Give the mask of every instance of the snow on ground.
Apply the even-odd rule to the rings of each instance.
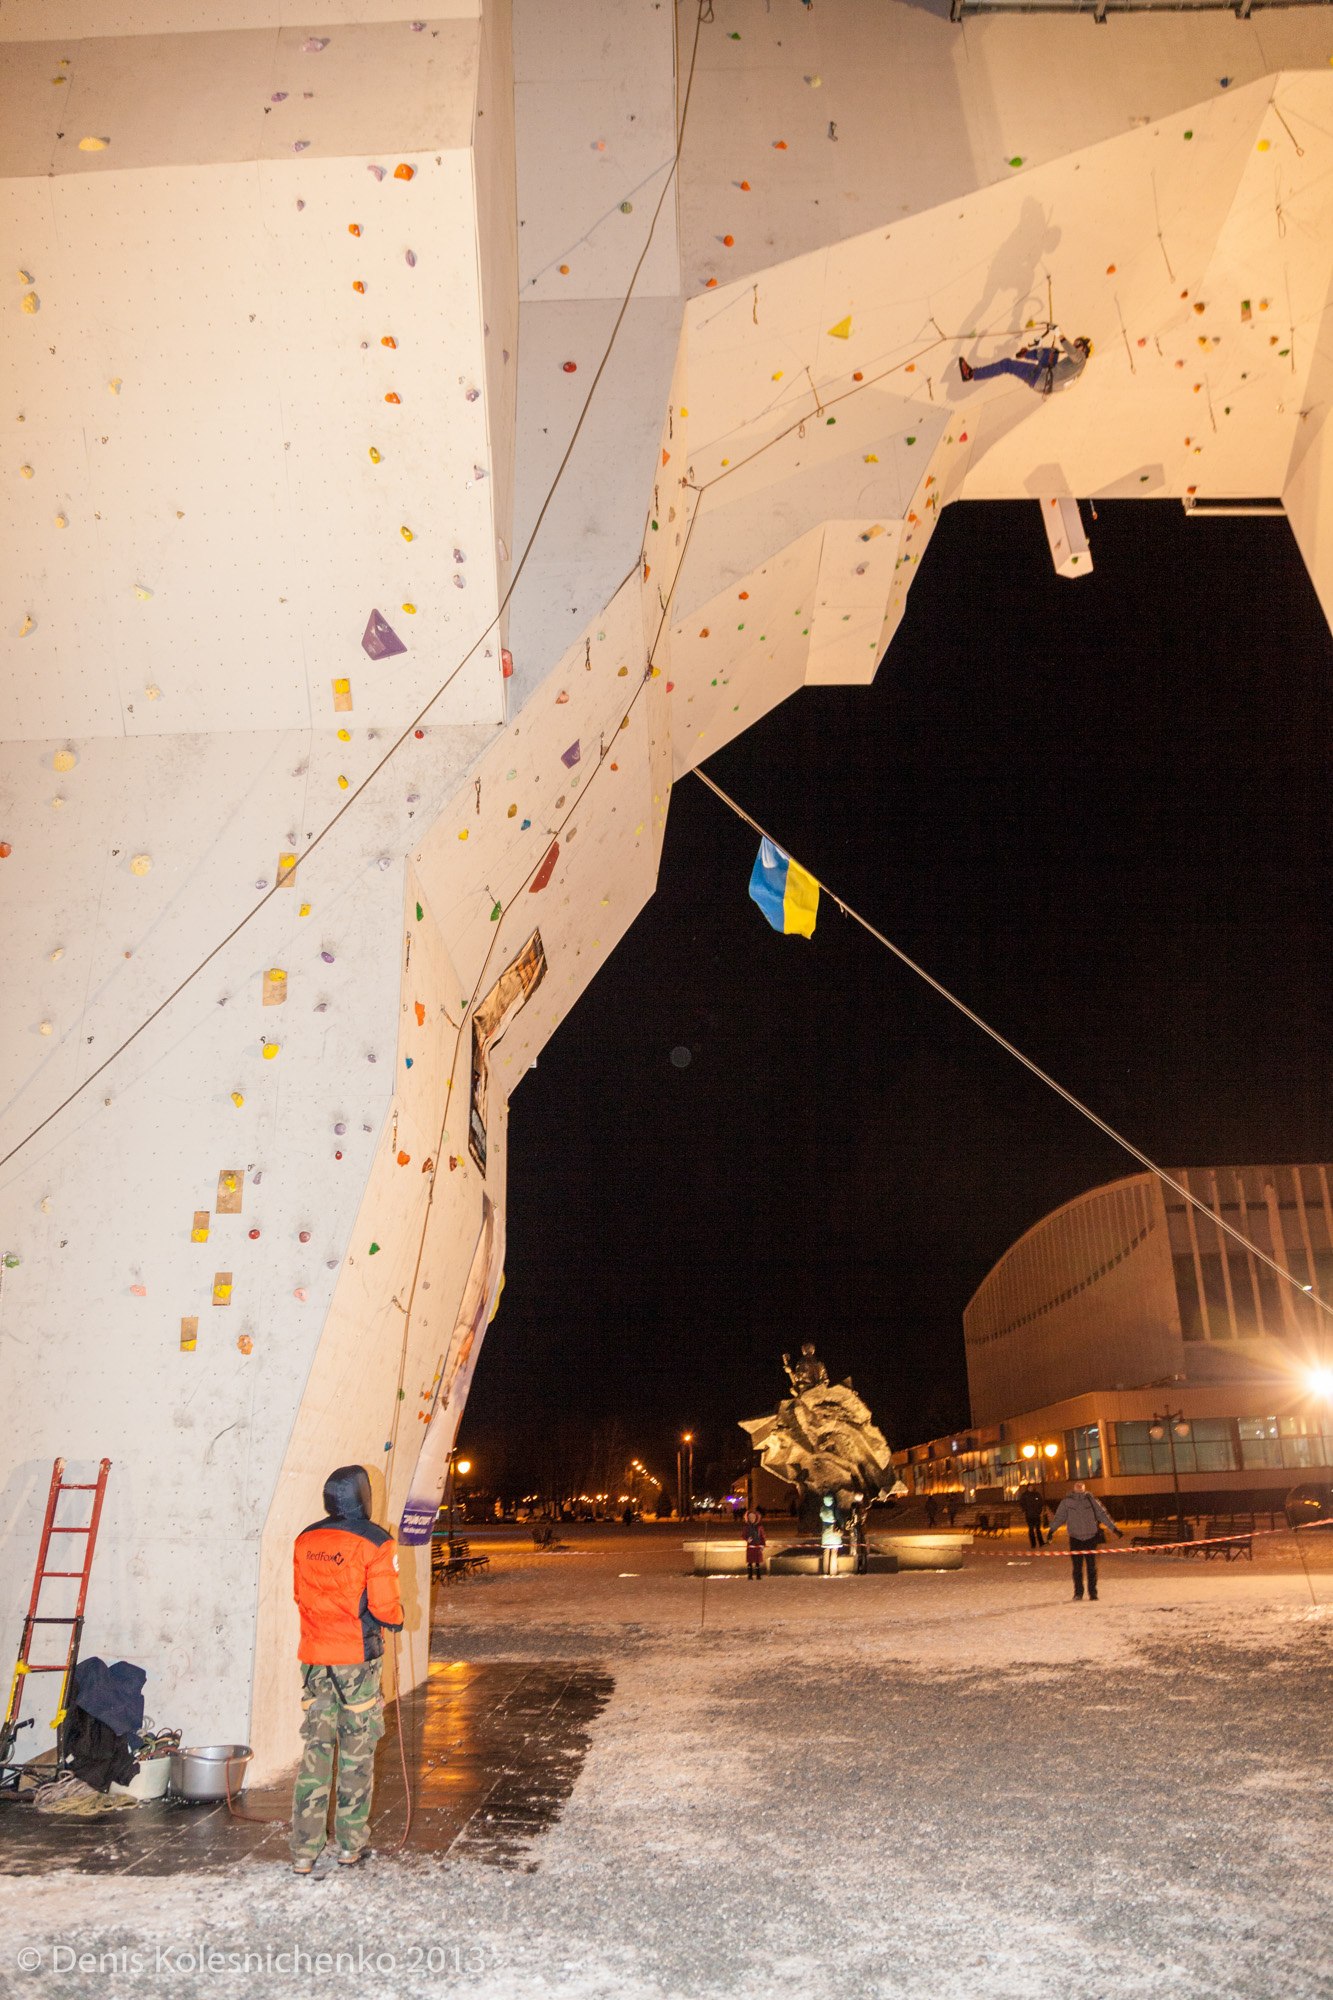
[[[433,1648],[441,1659],[576,1659],[603,1666],[616,1680],[569,1805],[518,1872],[444,1856],[309,1883],[254,1863],[219,1881],[60,1876],[0,1882],[0,1991],[17,1994],[418,1995],[457,1992],[479,2000],[770,2000],[787,1993],[805,2000],[1018,2000],[1053,1992],[1063,2000],[1327,2000],[1333,1993],[1333,1899],[1328,1878],[1333,1548],[1311,1556],[1312,1588],[1288,1545],[1267,1545],[1254,1565],[1109,1558],[1100,1604],[1070,1603],[1067,1562],[1030,1559],[1013,1544],[976,1550],[963,1571],[851,1579],[696,1579],[686,1574],[682,1529],[574,1530],[569,1552],[536,1556],[513,1538],[493,1543],[493,1575],[443,1594]],[[342,1968],[192,1971],[182,1955],[201,1945],[222,1953],[345,1952]],[[127,1956],[123,1969],[51,1971],[54,1945]],[[42,1954],[37,1971],[20,1969],[22,1948]]]

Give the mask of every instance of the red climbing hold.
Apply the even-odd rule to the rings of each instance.
[[[571,360],[567,360],[563,365],[563,372],[572,374],[577,371],[577,363]]]

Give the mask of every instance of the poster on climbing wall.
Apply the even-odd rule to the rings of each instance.
[[[488,1195],[483,1195],[482,1222],[442,1367],[438,1370],[432,1407],[400,1522],[398,1540],[407,1545],[422,1545],[430,1538],[445,1491],[450,1462],[473,1371],[486,1328],[497,1310],[503,1278],[504,1234],[503,1219]]]
[[[489,1054],[545,975],[547,966],[540,930],[536,930],[516,957],[474,1009],[472,1021],[472,1051],[469,1150],[480,1171],[485,1175],[487,1158],[487,1101],[489,1082]]]

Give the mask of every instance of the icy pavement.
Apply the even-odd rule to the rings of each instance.
[[[1306,1576],[1276,1547],[1251,1567],[1148,1558],[1106,1562],[1101,1603],[1070,1603],[1067,1562],[1029,1560],[1014,1546],[978,1551],[962,1572],[859,1579],[688,1577],[680,1529],[574,1531],[568,1553],[534,1557],[513,1540],[493,1546],[493,1575],[442,1595],[433,1648],[439,1659],[579,1659],[615,1683],[569,1803],[515,1869],[463,1858],[376,1862],[368,1871],[306,1883],[256,1861],[221,1879],[50,1876],[0,1883],[0,1957],[6,1994],[415,1995],[457,1992],[481,2000],[670,2000],[674,1998],[1016,2000],[1053,1993],[1064,1999],[1327,2000],[1333,1993],[1333,1899],[1328,1878],[1333,1550]],[[104,1955],[101,1967],[69,1965],[74,1951]]]

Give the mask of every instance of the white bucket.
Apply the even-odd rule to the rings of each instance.
[[[170,1772],[170,1756],[166,1755],[144,1761],[137,1775],[126,1787],[113,1782],[109,1789],[113,1794],[133,1796],[141,1801],[160,1799],[166,1794]]]

